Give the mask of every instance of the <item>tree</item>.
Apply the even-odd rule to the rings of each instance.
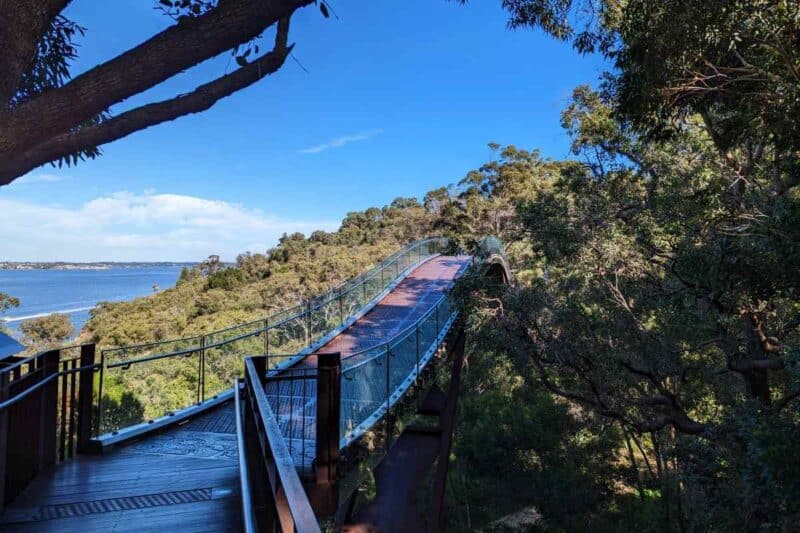
[[[222,269],[224,265],[219,256],[220,255],[210,255],[207,259],[201,262],[198,266],[199,271],[202,275],[207,277],[212,275],[216,273]]]
[[[489,316],[485,323],[486,334],[523,369],[531,369],[536,380],[551,393],[608,418],[650,449],[666,517],[700,530],[712,524],[745,524],[752,528],[786,528],[800,509],[793,503],[800,486],[780,473],[797,470],[796,462],[786,452],[790,436],[798,433],[800,317],[796,296],[800,290],[800,252],[800,199],[796,194],[770,195],[771,172],[758,167],[750,173],[744,202],[731,201],[730,168],[701,120],[690,120],[666,139],[655,140],[636,133],[629,123],[616,119],[612,102],[582,86],[562,117],[573,138],[573,152],[585,160],[583,165],[562,165],[560,171],[549,176],[526,172],[541,182],[532,195],[517,204],[517,220],[541,275],[502,297],[502,313]]]
[[[651,139],[672,135],[695,116],[699,118],[718,152],[731,182],[730,201],[740,202],[753,183],[751,173],[768,168],[770,175],[769,189],[774,196],[783,195],[800,183],[800,139],[796,118],[800,113],[800,44],[798,34],[800,4],[790,0],[690,0],[684,1],[654,0],[504,0],[503,5],[511,14],[511,27],[537,27],[562,40],[571,40],[576,49],[584,53],[599,51],[614,63],[615,70],[604,75],[604,92],[615,99],[615,113]]]
[[[19,299],[4,293],[0,292],[0,314],[12,308],[17,307],[20,305]]]
[[[99,146],[140,130],[192,113],[202,112],[218,101],[278,70],[294,46],[288,43],[289,21],[295,10],[310,4],[313,0],[281,0],[273,3],[260,0],[159,0],[160,9],[175,20],[175,24],[129,50],[72,79],[69,73],[69,64],[78,52],[73,39],[84,30],[61,14],[70,0],[0,0],[0,8],[8,22],[0,30],[0,71],[4,72],[0,85],[0,185],[5,185],[36,167],[49,162],[73,164],[100,154]],[[237,69],[174,98],[142,105],[113,116],[108,111],[111,106],[143,92],[201,62],[232,50],[236,53]],[[255,39],[271,26],[276,28],[273,49],[261,54]],[[326,17],[328,12],[323,3],[320,7]]]
[[[59,345],[74,336],[74,329],[72,323],[67,315],[58,313],[31,319],[21,322],[20,329],[23,335],[23,342],[29,346],[39,348],[54,347]]]

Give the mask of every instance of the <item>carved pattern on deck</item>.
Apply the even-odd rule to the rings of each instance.
[[[146,453],[151,454],[185,456],[209,459],[223,459],[233,461],[237,461],[237,441],[235,435],[193,431],[181,430],[175,432],[152,436],[147,439],[127,446],[123,449],[122,453]]]

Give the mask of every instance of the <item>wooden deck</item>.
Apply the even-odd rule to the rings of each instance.
[[[232,405],[228,404],[177,427],[118,448],[102,455],[84,455],[52,468],[36,479],[7,509],[0,519],[0,530],[12,532],[121,532],[125,531],[200,532],[241,531],[237,447]]]

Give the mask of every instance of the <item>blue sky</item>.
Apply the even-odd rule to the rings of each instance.
[[[509,31],[499,0],[475,1],[465,6],[443,0],[424,0],[355,2],[351,0],[332,4],[339,18],[324,19],[313,5],[294,16],[289,40],[296,43],[294,55],[278,73],[216,104],[210,111],[151,128],[105,146],[102,158],[67,169],[40,168],[0,191],[0,243],[0,260],[198,260],[216,252],[229,260],[243,250],[264,251],[285,231],[334,230],[347,212],[385,204],[399,196],[420,196],[431,189],[454,182],[489,158],[488,142],[540,149],[546,157],[567,157],[569,140],[559,126],[559,114],[576,84],[595,83],[604,65],[599,57],[583,57],[538,31]],[[73,1],[65,14],[88,29],[72,72],[77,74],[137,44],[172,23],[147,0]],[[112,109],[112,113],[156,99],[169,98],[236,67],[226,53]]]

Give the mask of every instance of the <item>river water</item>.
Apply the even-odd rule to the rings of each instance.
[[[53,313],[66,313],[71,319],[77,333],[89,317],[89,312],[98,302],[128,300],[154,293],[154,285],[162,290],[174,286],[182,266],[162,265],[118,267],[100,270],[64,270],[48,269],[26,270],[0,270],[0,291],[20,299],[21,305],[6,312],[2,317],[5,328],[17,334],[20,323],[26,319],[43,316]]]

